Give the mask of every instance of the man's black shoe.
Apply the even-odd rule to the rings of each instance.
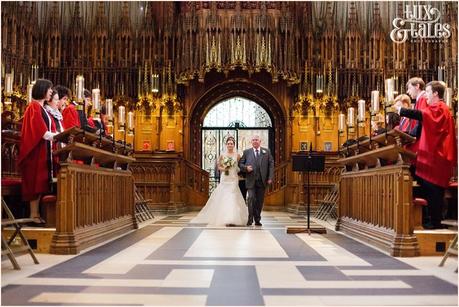
[[[258,222],[256,222],[255,225],[258,226],[262,226],[262,223]]]
[[[252,225],[252,222],[246,222],[248,223],[245,225],[250,226]]]

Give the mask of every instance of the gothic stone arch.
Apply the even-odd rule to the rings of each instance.
[[[190,136],[189,157],[196,165],[201,165],[202,145],[201,134],[201,130],[205,116],[212,107],[223,100],[237,96],[240,96],[254,101],[266,110],[270,116],[273,124],[274,134],[275,160],[276,164],[285,160],[286,156],[285,141],[285,130],[286,126],[285,119],[285,113],[277,100],[266,88],[255,82],[245,79],[233,79],[218,84],[208,90],[199,98],[195,102],[190,113]]]

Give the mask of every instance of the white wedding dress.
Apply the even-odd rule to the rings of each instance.
[[[191,223],[205,223],[212,226],[243,225],[246,225],[248,218],[248,210],[238,185],[238,178],[237,153],[230,154],[225,152],[223,156],[231,157],[236,161],[235,165],[229,169],[229,173],[227,176],[223,170],[220,176],[220,182],[209,198],[206,204],[194,219],[191,220]]]

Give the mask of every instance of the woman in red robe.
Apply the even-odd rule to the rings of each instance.
[[[44,101],[50,99],[53,85],[51,81],[44,79],[37,80],[32,89],[32,100],[27,107],[24,116],[22,125],[20,149],[18,163],[22,178],[22,197],[24,201],[30,201],[30,217],[34,219],[35,223],[40,224],[44,223],[40,216],[39,207],[39,202],[41,195],[50,191],[52,175],[52,158],[51,141],[56,133],[52,133],[52,120],[44,108]]]

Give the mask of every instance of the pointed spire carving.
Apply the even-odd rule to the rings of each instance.
[[[123,2],[122,7],[122,14],[121,19],[119,25],[120,30],[124,30],[129,31],[131,30],[131,22],[129,14],[129,7],[128,2]]]
[[[324,30],[326,31],[330,31],[334,30],[334,13],[332,5],[333,5],[332,3],[328,1],[326,4],[326,11],[324,25]]]
[[[357,31],[358,29],[358,18],[356,9],[355,2],[350,2],[349,6],[348,23],[348,31]]]

